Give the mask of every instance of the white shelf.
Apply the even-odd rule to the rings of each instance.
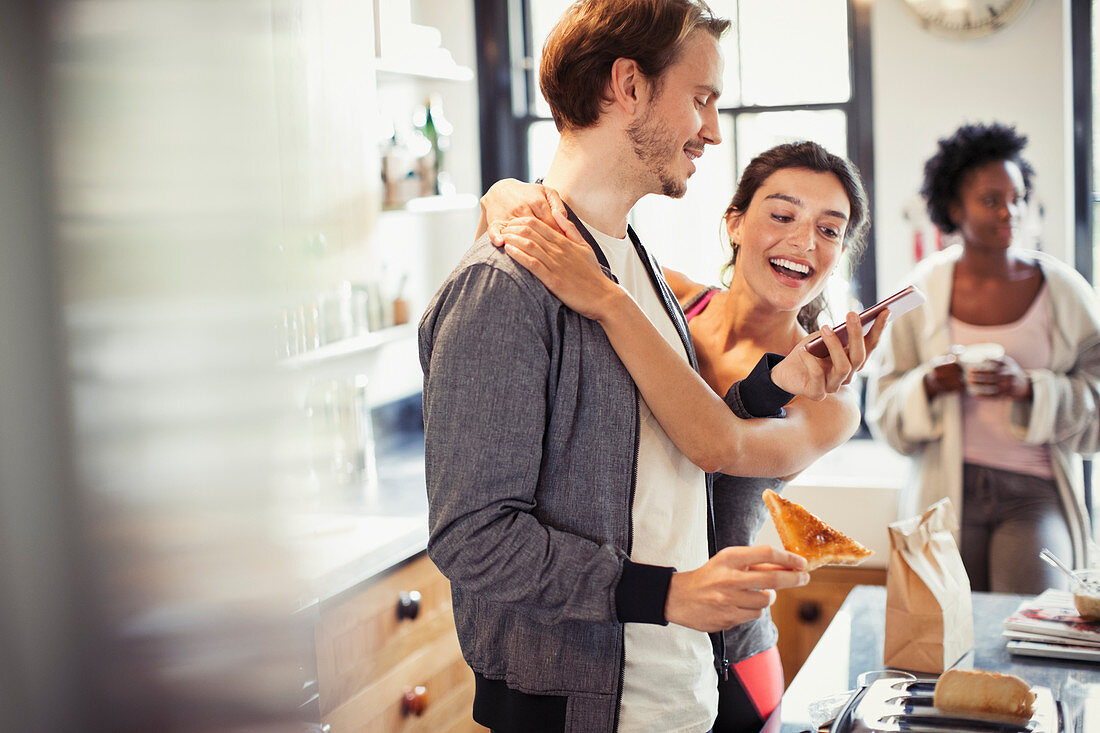
[[[282,365],[292,369],[304,369],[336,361],[370,354],[388,345],[408,340],[415,340],[417,331],[416,324],[411,323],[384,329],[379,331],[341,340],[283,360]]]
[[[471,68],[452,63],[450,66],[435,62],[428,62],[410,58],[400,59],[378,58],[376,62],[376,70],[379,74],[406,77],[414,77],[438,81],[446,81],[467,82],[473,80],[474,74]]]
[[[463,211],[475,208],[479,205],[479,198],[472,194],[452,194],[420,197],[409,200],[404,206],[383,209],[383,214],[396,213],[434,213],[454,211]]]
[[[294,357],[282,360],[281,365],[295,377],[292,388],[300,392],[295,399],[300,404],[304,404],[310,386],[315,380],[334,379],[347,379],[357,375],[365,375],[368,379],[369,404],[372,408],[417,394],[421,391],[423,383],[417,343],[417,324],[411,323],[336,342]]]

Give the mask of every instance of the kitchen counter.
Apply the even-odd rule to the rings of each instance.
[[[784,694],[780,707],[769,720],[763,731],[770,733],[799,733],[812,730],[810,706],[830,696],[841,695],[856,688],[858,676],[864,672],[883,669],[883,650],[886,588],[877,586],[858,586],[849,595],[809,657]],[[1056,698],[1080,700],[1087,696],[1090,702],[1100,698],[1100,665],[1083,662],[1015,656],[1008,654],[1001,632],[1003,619],[1012,613],[1026,596],[984,593],[973,593],[975,648],[955,666],[965,669],[980,669],[1017,675],[1031,684],[1049,687]]]
[[[364,492],[338,505],[289,517],[288,534],[298,560],[299,572],[305,586],[297,608],[304,610],[355,588],[424,551],[427,546],[428,533],[427,520],[428,509],[425,485],[423,433],[412,432],[390,441],[377,454],[378,487],[368,493]]]

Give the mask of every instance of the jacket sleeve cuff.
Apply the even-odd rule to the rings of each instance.
[[[624,559],[624,567],[615,594],[616,610],[619,621],[623,623],[644,623],[667,625],[664,612],[669,585],[675,568],[632,563],[629,559]]]
[[[735,415],[743,419],[771,417],[785,417],[785,412],[782,408],[793,399],[794,395],[776,386],[772,380],[770,373],[771,369],[783,360],[783,356],[773,353],[765,353],[747,377],[734,383],[726,394],[724,399]]]

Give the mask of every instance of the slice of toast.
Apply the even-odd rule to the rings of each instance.
[[[1007,717],[1020,721],[1030,720],[1034,713],[1035,694],[1026,682],[1017,676],[976,670],[948,670],[938,679],[934,692],[933,704],[938,710],[960,714],[980,713]]]
[[[872,554],[871,550],[829,525],[797,503],[787,500],[768,488],[762,495],[784,548],[807,559],[807,571],[826,565],[854,565],[860,563]]]

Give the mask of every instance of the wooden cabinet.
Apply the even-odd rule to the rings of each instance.
[[[423,552],[365,587],[322,604],[316,629],[318,687],[321,717],[333,733],[410,731],[458,732],[487,730],[472,721],[471,712],[474,688],[473,674],[462,659],[454,626],[448,582]]]
[[[779,632],[778,646],[781,657],[786,684],[790,683],[824,632],[852,588],[857,585],[885,585],[886,569],[864,568],[826,567],[813,571],[810,583],[805,586],[778,591],[771,613]]]

